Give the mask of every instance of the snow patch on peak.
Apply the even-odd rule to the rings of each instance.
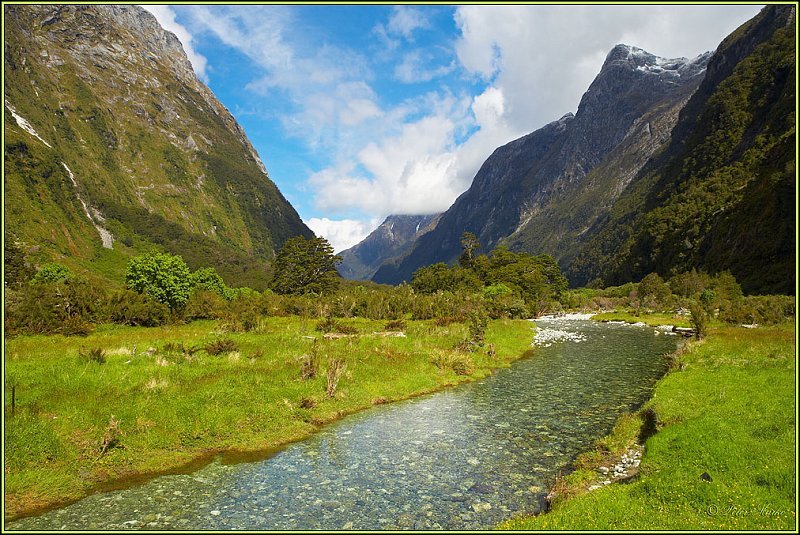
[[[623,64],[635,68],[636,71],[671,78],[684,76],[691,77],[701,73],[705,70],[707,64],[713,53],[706,52],[690,59],[684,57],[676,58],[664,58],[650,53],[640,48],[623,44],[619,44],[610,51],[606,58],[605,67],[611,64]]]

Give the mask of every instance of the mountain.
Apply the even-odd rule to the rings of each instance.
[[[575,286],[597,283],[607,285],[639,280],[650,271],[666,276],[695,268],[714,273],[729,269],[748,293],[794,293],[795,239],[795,7],[772,4],[725,39],[716,50],[693,59],[662,59],[634,47],[619,44],[609,53],[601,70],[582,99],[577,112],[497,149],[482,166],[470,187],[442,216],[437,228],[416,240],[401,260],[381,265],[372,280],[394,284],[409,279],[417,267],[443,261],[453,263],[461,252],[459,238],[465,230],[477,234],[485,252],[501,244],[523,252],[552,254]]]
[[[53,260],[99,274],[111,282],[121,282],[128,258],[156,246],[183,257],[191,267],[214,266],[229,284],[263,287],[274,251],[292,235],[314,236],[268,176],[264,165],[235,119],[204,84],[198,80],[177,37],[163,29],[149,12],[130,5],[4,5],[5,63],[4,93],[5,119],[5,232],[20,242],[35,261]]]
[[[460,254],[460,238],[464,231],[475,233],[486,251],[506,241],[516,249],[539,253],[546,252],[561,260],[575,254],[572,247],[577,236],[612,205],[615,199],[650,156],[666,140],[677,119],[678,112],[701,81],[711,54],[707,53],[692,59],[663,59],[628,45],[617,45],[608,55],[600,72],[582,98],[576,115],[570,113],[534,132],[496,149],[479,170],[471,186],[443,215],[435,230],[419,238],[405,258],[395,265],[383,265],[373,278],[377,282],[397,283],[407,279],[420,266],[442,261],[453,262]]]
[[[432,215],[391,215],[377,228],[358,244],[340,253],[342,261],[338,267],[339,272],[342,277],[355,280],[369,280],[383,263],[403,254],[410,244],[420,236],[432,230],[438,222],[440,214]]]
[[[729,269],[748,293],[795,293],[796,250],[796,95],[795,6],[775,5],[767,8],[724,40],[709,63],[706,77],[681,114],[668,146],[641,171],[608,214],[587,233],[581,253],[569,267],[570,276],[580,284],[598,276],[606,285],[639,279],[650,271],[665,274],[698,268],[712,273]]]

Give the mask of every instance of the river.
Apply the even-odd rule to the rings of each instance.
[[[110,530],[125,529],[172,530],[446,529],[451,530],[486,529],[516,514],[537,512],[557,473],[579,453],[610,431],[619,416],[644,402],[668,366],[664,356],[676,348],[677,338],[644,326],[602,324],[585,320],[537,319],[539,341],[531,355],[485,379],[406,401],[378,406],[340,420],[303,441],[292,444],[271,457],[255,462],[227,464],[218,459],[190,474],[162,476],[131,488],[92,495],[69,506],[6,524],[7,529],[43,530],[62,529]]]

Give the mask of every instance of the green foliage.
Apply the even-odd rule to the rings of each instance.
[[[41,265],[34,277],[33,277],[32,282],[37,283],[52,283],[61,282],[71,277],[72,275],[71,270],[60,264],[52,262]]]
[[[199,288],[195,288],[190,295],[183,312],[186,319],[190,320],[203,319],[220,319],[224,317],[228,311],[228,303],[218,292],[211,290]]]
[[[24,286],[10,298],[6,304],[6,333],[11,335],[20,333],[37,334],[45,334],[84,335],[90,332],[94,323],[101,321],[104,317],[106,296],[104,292],[94,284],[79,278],[71,278],[57,283],[43,283]]]
[[[692,326],[695,330],[695,336],[698,340],[703,338],[706,336],[711,317],[707,302],[702,300],[694,302],[690,305],[690,321]]]
[[[183,308],[188,300],[191,289],[191,281],[189,268],[181,257],[165,253],[147,253],[133,258],[129,263],[126,278],[126,283],[128,287],[140,293],[144,293],[169,306],[172,311]]]
[[[170,314],[169,307],[147,295],[126,289],[112,292],[107,305],[109,318],[112,322],[125,325],[149,327],[155,327],[165,324],[169,320]]]
[[[313,238],[307,239],[301,235],[287,240],[278,252],[275,262],[275,275],[270,287],[276,292],[282,294],[302,295],[306,294],[319,295],[329,293],[335,290],[339,284],[339,276],[335,266],[342,258],[335,256],[332,246],[323,238]]]
[[[473,292],[479,289],[482,285],[480,280],[473,271],[460,267],[451,267],[444,263],[439,263],[423,267],[415,271],[412,278],[411,285],[416,292],[424,294],[432,294],[438,292],[450,292],[455,293],[461,291]]]
[[[462,248],[462,254],[459,258],[459,262],[460,266],[466,269],[474,269],[477,252],[480,248],[480,244],[476,235],[470,232],[464,232],[460,241]]]
[[[663,308],[668,302],[668,300],[672,293],[669,286],[664,281],[657,273],[651,273],[644,277],[638,286],[637,291],[640,302],[643,307],[652,309]]]
[[[215,292],[221,296],[227,297],[228,290],[222,278],[213,267],[204,267],[192,272],[190,276],[190,285],[195,290],[203,290]]]
[[[30,280],[33,274],[33,269],[28,263],[25,253],[16,241],[16,237],[10,233],[4,234],[4,241],[3,245],[4,251],[3,255],[4,271],[4,287],[12,287],[20,285]]]

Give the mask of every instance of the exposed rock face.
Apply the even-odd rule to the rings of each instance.
[[[313,236],[268,176],[263,164],[236,120],[197,77],[177,37],[162,29],[152,14],[134,5],[5,5],[5,103],[19,118],[6,113],[6,185],[12,197],[6,200],[6,223],[25,243],[42,245],[42,257],[75,259],[90,268],[92,251],[103,244],[80,205],[84,201],[115,236],[114,253],[127,257],[155,242],[182,256],[193,266],[214,265],[231,284],[263,285],[268,262],[285,239],[297,235]],[[71,168],[76,186],[72,186],[65,170]]]
[[[432,230],[439,220],[440,214],[433,215],[391,215],[377,228],[359,244],[341,253],[342,261],[338,268],[340,274],[345,278],[357,280],[370,280],[377,269],[384,263],[402,254],[415,239]]]
[[[713,273],[729,269],[747,293],[794,293],[796,246],[794,200],[796,196],[796,93],[795,6],[770,5],[724,40],[708,64],[706,77],[683,109],[668,143],[634,178],[609,213],[580,238],[579,255],[569,265],[571,279],[580,285],[598,277],[605,284],[617,284],[657,272],[664,276],[694,268]]]
[[[476,233],[485,250],[490,250],[505,240],[515,248],[537,253],[546,252],[561,260],[571,255],[570,244],[583,229],[607,209],[641,167],[669,136],[680,109],[702,79],[710,52],[691,59],[663,59],[628,45],[618,45],[611,50],[600,72],[583,97],[575,115],[570,114],[498,149],[488,158],[475,177],[471,186],[443,215],[435,230],[421,237],[403,260],[396,265],[386,265],[379,269],[373,279],[377,282],[397,283],[408,279],[419,266],[441,261],[453,262],[460,254],[460,236],[466,231]],[[580,196],[580,206],[570,206]],[[605,161],[605,172],[599,172]]]

